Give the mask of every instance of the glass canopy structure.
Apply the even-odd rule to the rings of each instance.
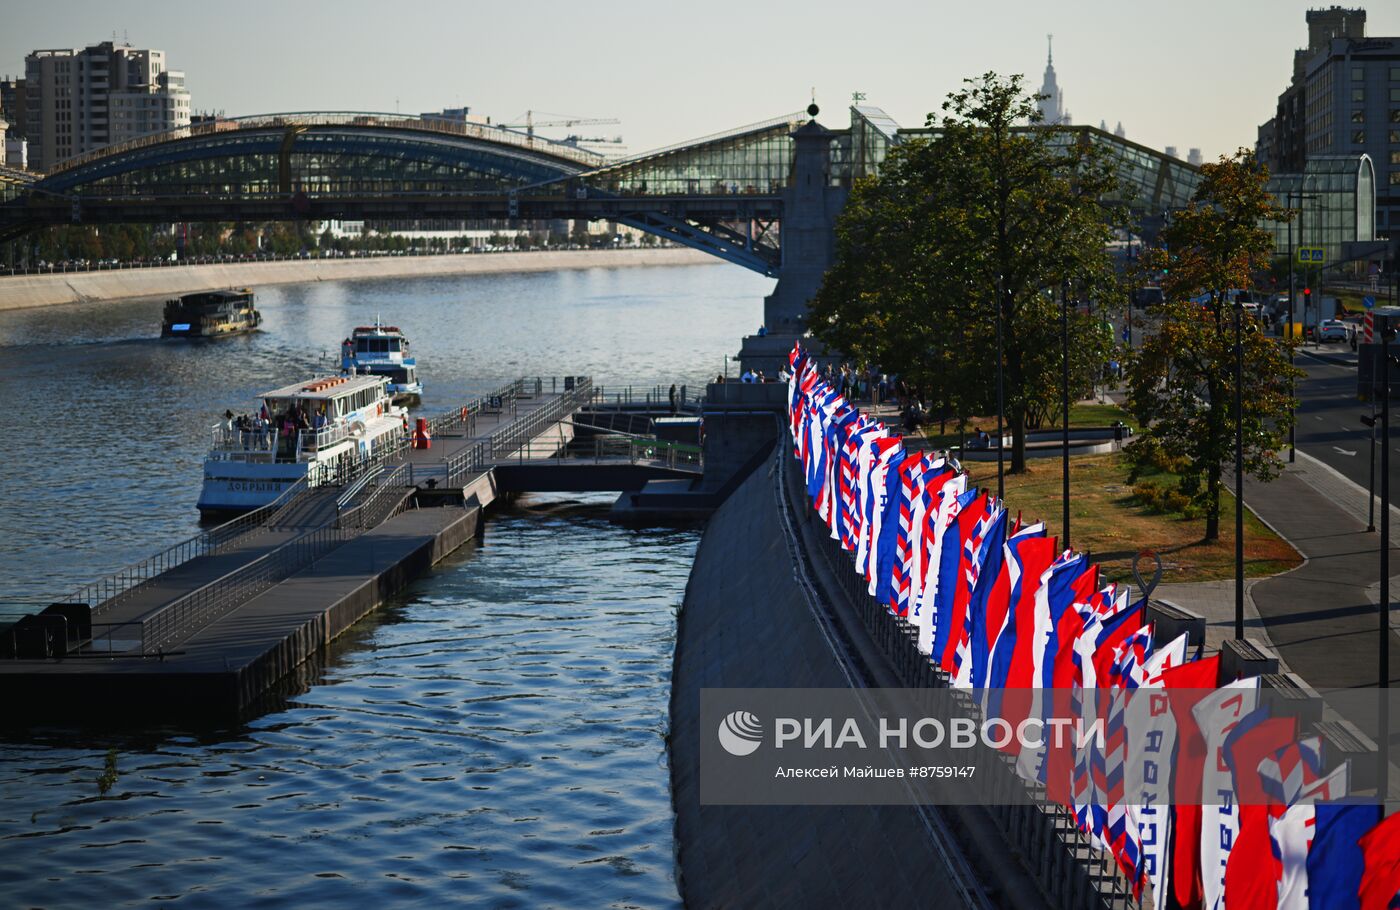
[[[1326,265],[1339,263],[1351,257],[1349,244],[1375,241],[1375,185],[1374,166],[1368,155],[1315,156],[1308,159],[1303,173],[1278,175],[1270,178],[1269,187],[1279,205],[1297,212],[1293,223],[1270,222],[1269,226],[1274,234],[1276,250],[1285,253],[1295,247],[1323,247]]]

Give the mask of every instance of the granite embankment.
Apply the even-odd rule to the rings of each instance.
[[[713,263],[719,261],[697,251],[685,249],[525,252],[298,260],[171,266],[0,277],[0,310],[114,299],[167,296],[218,288],[325,281],[447,275]]]
[[[976,905],[960,900],[945,853],[949,848],[917,808],[902,806],[757,806],[701,805],[699,799],[700,738],[715,732],[699,728],[700,690],[705,687],[844,687],[849,685],[801,587],[794,579],[795,565],[777,494],[777,455],[752,473],[710,520],[697,553],[679,618],[672,688],[670,753],[681,893],[689,907],[847,907],[932,903],[952,909]]]

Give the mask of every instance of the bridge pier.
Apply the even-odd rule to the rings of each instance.
[[[833,175],[831,158],[832,132],[813,119],[792,133],[795,149],[792,177],[783,191],[783,218],[781,228],[782,261],[778,271],[778,286],[764,301],[764,333],[746,336],[738,358],[744,369],[760,370],[772,378],[785,363],[794,342],[803,338],[808,330],[808,304],[817,292],[834,258],[834,225],[850,193]]]

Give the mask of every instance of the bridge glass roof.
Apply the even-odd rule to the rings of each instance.
[[[351,195],[442,192],[499,193],[578,172],[582,168],[514,148],[468,138],[423,131],[348,126],[246,129],[142,146],[52,174],[41,183],[45,189],[92,196],[193,195],[224,198],[249,197],[290,192]]]
[[[595,170],[586,175],[590,185],[617,195],[677,195],[778,194],[785,187],[790,174],[794,147],[790,132],[806,120],[804,115],[793,114],[687,144],[651,152]]]

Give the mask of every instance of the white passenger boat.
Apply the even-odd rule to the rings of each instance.
[[[401,442],[406,426],[406,411],[392,403],[385,377],[369,375],[323,377],[261,394],[257,411],[232,416],[213,428],[213,446],[205,462],[203,484],[197,507],[203,512],[242,512],[270,503],[303,477],[311,487],[332,481],[346,469]]]
[[[388,391],[396,403],[416,404],[421,401],[423,387],[416,374],[416,359],[411,355],[409,342],[397,326],[383,326],[377,318],[374,326],[356,326],[351,336],[342,342],[341,370],[346,374],[365,373],[386,377],[389,381]]]

